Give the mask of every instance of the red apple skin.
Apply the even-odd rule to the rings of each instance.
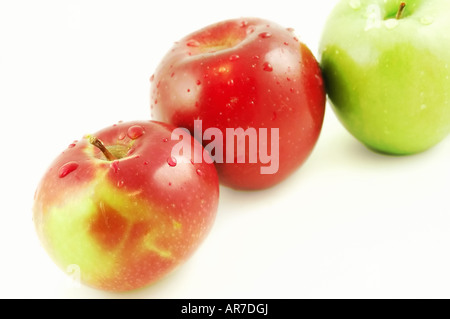
[[[218,177],[214,165],[205,163],[191,163],[191,158],[171,158],[172,147],[179,142],[170,140],[173,127],[166,124],[149,121],[116,124],[93,135],[100,139],[109,150],[112,145],[120,145],[127,155],[116,161],[108,161],[100,150],[89,142],[88,137],[72,144],[55,160],[43,178],[36,192],[33,210],[33,217],[38,235],[46,250],[58,265],[64,270],[73,265],[79,266],[82,282],[96,288],[111,291],[125,291],[139,288],[154,283],[190,257],[205,238],[213,225],[218,205],[219,191]]]
[[[263,164],[258,159],[258,163],[249,163],[248,146],[246,163],[225,163],[216,165],[221,183],[234,189],[256,190],[270,187],[282,181],[296,170],[308,158],[318,139],[322,126],[325,109],[325,91],[320,68],[315,58],[308,48],[295,37],[292,30],[283,28],[272,22],[255,18],[223,21],[190,34],[175,44],[162,60],[151,79],[151,99],[152,117],[179,127],[185,127],[193,133],[195,120],[201,119],[203,132],[209,127],[219,128],[225,136],[226,128],[268,128],[279,128],[279,170],[274,174],[262,175],[260,169]],[[205,146],[211,141],[203,141]]]

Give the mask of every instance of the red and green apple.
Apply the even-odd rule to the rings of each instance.
[[[114,125],[73,143],[55,160],[42,179],[36,192],[33,210],[33,217],[38,235],[44,247],[56,263],[64,270],[76,265],[80,272],[82,282],[96,288],[112,291],[126,291],[146,286],[161,278],[190,257],[205,238],[213,225],[218,205],[219,188],[217,172],[213,164],[191,162],[192,158],[185,158],[181,155],[173,156],[172,149],[178,141],[171,141],[171,134],[174,128],[166,124],[148,121],[137,121]],[[192,138],[192,145],[198,143]]]
[[[258,135],[259,143],[258,148],[249,148],[250,141],[246,143],[245,160],[237,158],[237,151],[232,161],[215,161],[221,183],[232,188],[252,190],[268,188],[284,180],[306,161],[317,141],[322,127],[326,99],[322,76],[318,63],[309,49],[295,37],[292,29],[287,29],[267,20],[255,18],[222,21],[206,27],[188,35],[175,44],[162,60],[151,79],[151,107],[154,118],[187,129],[194,135],[194,121],[201,121],[203,134],[210,128],[220,129],[225,139],[224,145],[233,145],[233,141],[226,137],[226,129],[255,129]],[[262,148],[274,144],[277,152],[275,169],[269,174],[261,173],[261,166],[267,166],[266,160],[261,160]],[[272,129],[278,129],[278,137],[271,133]],[[262,137],[261,128],[270,134]],[[206,148],[210,141],[203,139],[203,144]],[[251,158],[257,159],[254,163]]]
[[[335,8],[329,18],[324,30],[320,48],[321,64],[329,98],[336,114],[347,130],[368,147],[379,152],[398,155],[407,155],[427,150],[438,143],[450,133],[450,32],[450,0],[342,0]]]

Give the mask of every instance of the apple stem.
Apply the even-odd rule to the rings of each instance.
[[[109,161],[113,161],[118,159],[104,146],[103,142],[96,137],[92,136],[89,137],[89,142],[96,147],[101,150],[101,151]]]
[[[406,6],[406,3],[405,2],[401,2],[399,9],[396,16],[396,19],[399,20],[402,18],[402,15]]]

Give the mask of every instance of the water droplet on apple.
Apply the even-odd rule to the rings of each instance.
[[[72,161],[65,164],[59,169],[58,174],[60,178],[64,178],[65,177],[69,174],[76,170],[79,166],[80,165],[76,162]]]
[[[248,26],[248,22],[244,20],[244,21],[241,22],[240,26],[243,28]]]
[[[124,186],[124,182],[125,181],[121,180],[117,182],[117,187],[120,188]]]
[[[366,19],[367,17],[366,24],[364,31],[368,31],[375,28],[380,28],[383,20],[382,17],[380,4],[372,4],[367,7],[365,15]]]
[[[248,35],[252,34],[255,30],[255,27],[251,25],[251,26],[248,27],[246,31],[247,35]]]
[[[228,73],[230,69],[229,68],[228,66],[221,66],[220,68],[219,66],[218,72],[221,73]]]
[[[177,161],[175,157],[169,157],[167,160],[167,164],[168,162],[169,166],[174,167],[177,165]]]
[[[278,113],[274,112],[273,113],[271,120],[274,121],[277,119],[277,114]]]
[[[146,161],[143,163],[145,167],[146,166],[150,164],[148,163],[150,162]]]
[[[322,77],[318,74],[316,74],[315,77],[317,81],[319,86],[323,86],[323,81]]]
[[[164,138],[163,141],[164,142],[168,142],[168,138]]]
[[[197,80],[196,83],[197,85],[201,85],[202,82],[199,80]]]
[[[150,82],[153,82],[154,80],[155,75],[153,74],[150,78]]]
[[[118,173],[119,169],[120,171],[119,165],[119,161],[115,160],[117,161],[113,161],[110,165],[111,169],[113,169],[114,173]]]
[[[74,143],[73,143],[69,145],[68,148],[73,148],[77,145]]]
[[[398,26],[399,22],[399,20],[395,19],[389,19],[385,21],[384,22],[384,23],[387,29],[393,29]]]
[[[271,72],[273,71],[273,67],[272,66],[269,62],[265,62],[263,65],[263,70],[266,71]]]
[[[434,22],[434,18],[429,16],[425,16],[420,19],[420,23],[424,25],[429,25],[433,23]]]
[[[360,8],[361,7],[361,3],[360,0],[349,0],[349,5],[351,8],[356,10]]]
[[[229,61],[233,62],[239,60],[240,56],[238,55],[232,55],[229,57]]]
[[[193,39],[192,39],[188,41],[187,41],[186,45],[189,47],[199,47],[200,45],[200,44],[197,40]]]
[[[125,139],[126,135],[126,134],[122,132],[122,134],[121,132],[118,138],[120,140],[121,140]]]
[[[265,39],[265,38],[269,38],[273,35],[271,33],[267,32],[263,32],[258,35],[259,37]]]
[[[202,176],[204,175],[203,171],[202,171],[199,169],[196,170],[197,175]]]
[[[420,108],[422,109],[420,110],[424,110],[428,107],[427,106],[426,104],[422,104]]]
[[[234,81],[235,80],[231,79],[227,82],[227,84],[229,87],[233,87],[234,85]]]
[[[128,129],[127,134],[130,139],[134,140],[140,137],[144,134],[144,129],[143,127],[138,125],[133,125],[135,126],[132,126]]]
[[[131,156],[135,151],[135,148],[130,148],[127,153],[127,156]]]

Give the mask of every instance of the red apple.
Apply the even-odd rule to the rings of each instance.
[[[224,138],[224,145],[234,145],[235,151],[231,156],[235,160],[227,161],[226,151],[213,154],[221,183],[237,189],[261,189],[270,187],[280,182],[292,173],[306,160],[316,143],[322,127],[325,107],[325,92],[319,65],[310,50],[294,36],[292,30],[262,19],[251,18],[225,21],[207,27],[191,34],[176,43],[163,59],[151,79],[151,106],[156,119],[189,129],[194,134],[194,120],[201,120],[202,134],[210,128],[220,129]],[[250,147],[252,138],[247,137],[245,161],[237,156],[235,136],[225,134],[227,129],[256,129],[258,148]],[[274,155],[269,162],[260,154],[270,154]],[[263,173],[261,168],[271,166],[271,173]],[[205,149],[209,142],[207,136],[202,138]],[[267,139],[261,134],[261,128],[268,134]],[[244,141],[241,133],[241,146]],[[258,158],[252,163],[251,158]]]
[[[82,282],[97,288],[112,291],[124,291],[143,287],[158,280],[190,257],[211,229],[217,209],[219,192],[217,172],[214,166],[205,162],[192,164],[192,158],[172,157],[172,149],[177,142],[171,140],[172,127],[162,123],[147,121],[141,122],[120,123],[74,143],[57,158],[46,173],[37,189],[33,211],[34,220],[38,235],[49,254],[64,271],[75,265],[80,269]],[[197,142],[191,137],[192,146]]]

